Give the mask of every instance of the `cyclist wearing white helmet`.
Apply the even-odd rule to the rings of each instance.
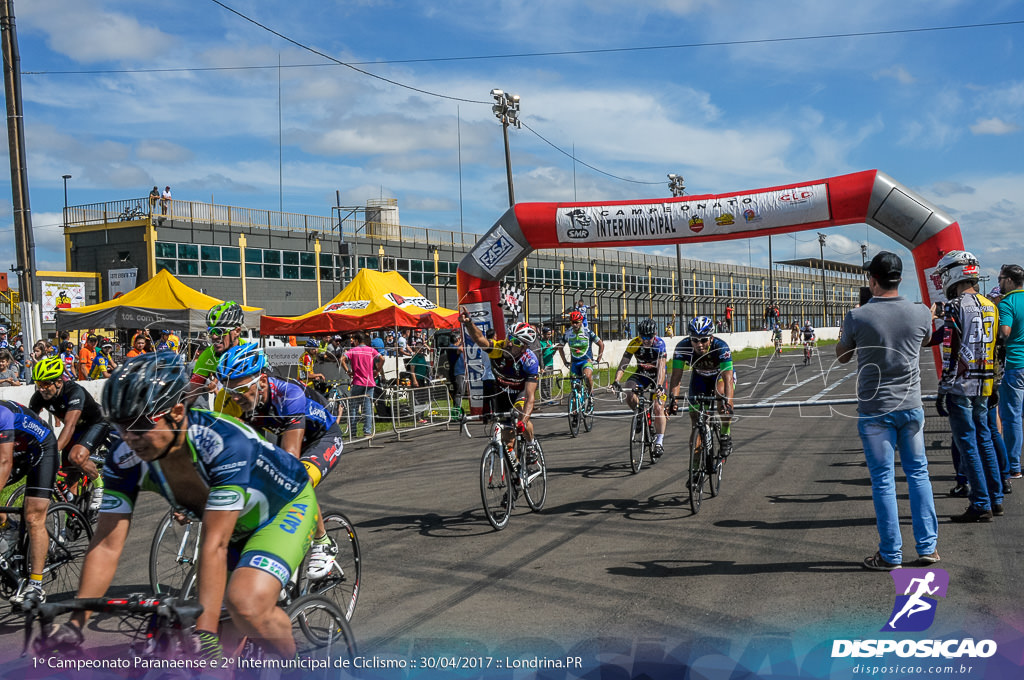
[[[528,346],[538,341],[536,330],[529,324],[522,322],[512,325],[507,332],[507,338],[503,340],[488,340],[483,332],[473,322],[465,308],[460,308],[460,322],[472,341],[485,351],[490,360],[495,380],[503,389],[492,400],[493,412],[517,411],[522,416],[527,442],[527,463],[529,464],[537,448],[531,416],[534,409],[540,369],[538,357]]]
[[[651,455],[653,461],[663,455],[664,436],[667,425],[664,406],[667,396],[665,392],[667,350],[664,340],[657,336],[657,324],[653,318],[639,320],[637,327],[638,335],[629,342],[618,367],[613,385],[618,390],[626,368],[635,356],[637,363],[637,369],[626,382],[626,399],[631,409],[635,411],[638,403],[637,396],[632,392],[635,387],[654,387],[654,394],[652,401],[655,431],[655,443]]]
[[[708,316],[697,316],[688,324],[689,336],[681,340],[674,349],[669,390],[671,397],[669,412],[674,414],[677,410],[676,401],[683,372],[688,366],[692,371],[687,397],[691,421],[695,425],[701,405],[717,400],[722,422],[720,437],[723,457],[732,453],[731,425],[735,380],[730,346],[725,341],[713,336],[714,322]]]

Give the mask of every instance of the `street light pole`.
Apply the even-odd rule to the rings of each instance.
[[[682,321],[684,317],[682,289],[681,247],[679,243],[675,244],[678,287],[677,292],[677,301],[679,325],[683,325]],[[671,173],[667,175],[669,180],[668,187],[673,197],[682,197],[685,193],[684,177]]]
[[[510,208],[515,204],[509,144],[508,129],[510,125],[518,128],[522,127],[519,119],[520,101],[519,96],[510,94],[498,89],[492,89],[490,93],[495,102],[491,109],[502,124],[509,203]]]
[[[823,248],[827,237],[823,234],[819,233],[818,236],[820,256],[821,273],[823,290],[823,316],[822,327],[826,326],[828,322],[827,317],[828,304],[827,297],[827,292],[825,272],[825,267],[823,253]]]
[[[63,225],[65,229],[68,227],[68,202],[67,181],[73,177],[69,174],[64,174],[66,175],[62,175],[64,192],[64,202]]]

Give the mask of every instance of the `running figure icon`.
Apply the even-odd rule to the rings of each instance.
[[[949,584],[949,575],[943,569],[899,569],[889,573],[893,577],[896,594],[894,605],[889,620],[881,631],[919,632],[928,629],[934,621],[938,605],[938,598],[944,598]]]
[[[929,587],[935,578],[935,573],[930,571],[922,578],[916,578],[911,580],[904,594],[910,596],[900,611],[888,622],[889,627],[895,628],[895,624],[898,619],[904,616],[908,618],[914,614],[932,609],[935,604],[921,598],[925,595],[933,595],[939,590],[939,586]],[[916,587],[916,591],[912,596],[910,591]]]

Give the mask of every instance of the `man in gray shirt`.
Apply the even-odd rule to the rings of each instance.
[[[835,349],[839,363],[848,363],[856,349],[858,364],[858,427],[872,484],[872,494],[880,540],[877,553],[864,559],[863,567],[874,570],[889,571],[902,566],[902,543],[895,487],[895,450],[900,450],[900,461],[908,482],[913,531],[920,564],[930,565],[939,561],[937,547],[937,520],[923,437],[924,415],[921,397],[919,360],[922,346],[930,341],[932,333],[932,313],[926,306],[913,303],[899,295],[898,288],[902,275],[902,261],[896,254],[882,250],[865,266],[872,297],[866,304],[849,312],[844,321],[842,335]]]

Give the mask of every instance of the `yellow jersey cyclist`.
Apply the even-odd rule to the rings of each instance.
[[[29,538],[28,565],[28,578],[21,581],[17,590],[10,599],[13,604],[22,603],[27,597],[44,602],[43,577],[49,542],[45,518],[60,462],[56,440],[50,427],[38,419],[31,410],[16,402],[0,400],[0,490],[10,482],[26,477],[23,517]],[[0,514],[0,537],[9,547],[19,539],[7,514]]]
[[[582,311],[574,310],[569,315],[570,326],[563,335],[557,349],[565,365],[569,366],[571,375],[582,376],[585,380],[587,387],[587,394],[588,400],[593,392],[593,345],[597,343],[598,349],[597,363],[601,362],[605,347],[604,342],[592,331],[584,326],[585,315]],[[567,361],[564,351],[565,346],[569,348],[571,361]]]
[[[696,423],[698,410],[701,405],[717,400],[721,417],[720,439],[723,457],[732,453],[731,423],[734,407],[733,403],[735,380],[731,350],[725,341],[713,335],[714,321],[706,316],[697,316],[688,324],[689,336],[679,341],[674,349],[669,390],[672,396],[668,411],[674,414],[677,410],[677,395],[684,370],[689,366],[691,374],[687,397],[688,407],[692,424]]]
[[[490,361],[495,380],[502,389],[492,400],[493,412],[515,411],[519,413],[524,425],[526,440],[526,464],[533,464],[537,447],[531,415],[534,409],[536,392],[539,382],[539,360],[529,346],[537,341],[537,331],[529,324],[522,322],[512,325],[505,340],[488,340],[483,332],[472,321],[468,312],[463,307],[460,311],[460,322],[472,341],[485,351]]]
[[[111,437],[111,427],[104,421],[100,407],[94,397],[76,381],[65,379],[65,363],[58,357],[46,357],[33,366],[32,374],[36,391],[29,400],[29,408],[37,414],[47,411],[62,423],[63,427],[57,439],[57,445],[63,464],[70,462],[93,484],[90,506],[90,510],[97,510],[101,507],[103,492],[103,481],[96,465],[89,457]]]
[[[296,650],[288,615],[276,605],[281,591],[305,555],[315,525],[317,503],[309,476],[298,459],[261,438],[252,428],[229,416],[186,407],[182,400],[189,380],[180,356],[165,350],[133,357],[118,368],[103,388],[103,411],[124,440],[108,457],[103,471],[107,490],[95,532],[83,562],[78,597],[102,597],[111,583],[126,542],[139,490],[156,491],[174,507],[202,517],[202,539],[198,564],[198,599],[204,610],[197,620],[193,643],[200,658],[221,658],[223,650],[216,632],[223,602],[239,634],[263,642],[265,649],[285,659],[294,659]],[[81,611],[51,631],[51,644],[57,648],[79,648],[88,614]]]
[[[636,410],[638,402],[637,396],[633,392],[634,387],[653,387],[652,406],[654,418],[655,442],[651,454],[652,461],[661,457],[664,452],[664,439],[667,423],[665,408],[666,395],[665,390],[667,351],[664,340],[657,335],[657,324],[653,318],[644,318],[637,325],[638,336],[633,338],[628,344],[616,372],[613,387],[619,389],[626,368],[635,357],[638,366],[625,384],[627,402],[632,410]]]
[[[342,454],[344,436],[334,415],[330,413],[320,394],[294,382],[268,375],[269,365],[265,353],[256,344],[248,343],[229,349],[220,359],[217,375],[229,397],[241,410],[241,420],[259,431],[266,431],[278,436],[277,445],[301,461],[306,468],[314,487],[330,472]],[[310,579],[319,580],[328,575],[336,563],[337,546],[326,533],[322,513],[318,513],[317,523],[311,547],[307,575]]]

